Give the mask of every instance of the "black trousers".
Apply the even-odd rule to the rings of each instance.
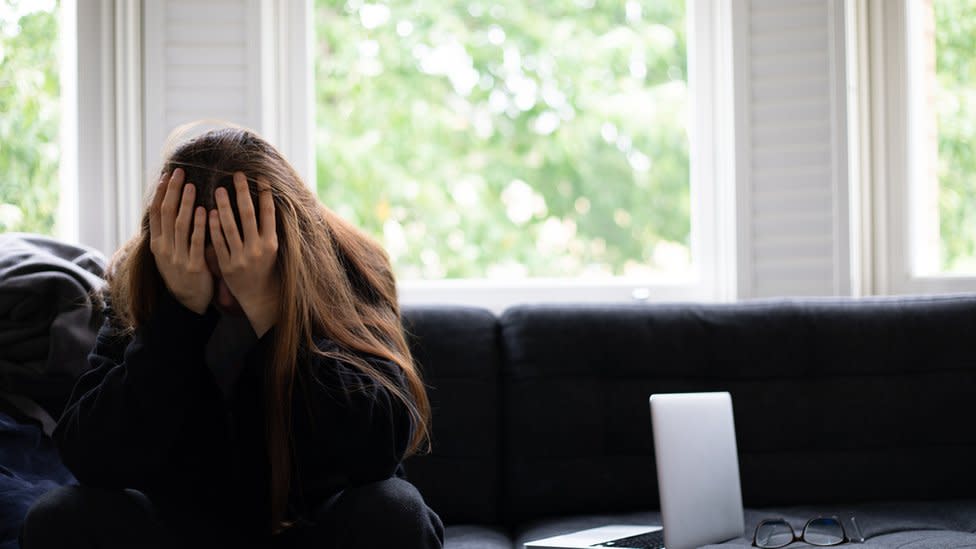
[[[193,546],[202,540],[185,540],[165,526],[159,519],[149,499],[137,490],[117,490],[70,484],[51,491],[38,498],[29,511],[21,533],[20,546],[24,549],[149,549]],[[394,478],[345,490],[324,504],[313,515],[315,525],[272,538],[269,549],[363,549],[396,547],[406,549],[440,549],[443,544],[444,530],[440,519],[424,502],[417,489],[403,479]],[[240,546],[236,539],[219,540],[215,547],[226,546],[229,541],[236,547]]]

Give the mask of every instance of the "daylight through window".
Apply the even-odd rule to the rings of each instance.
[[[317,117],[317,192],[324,203],[382,240],[401,279],[486,278],[496,280],[562,277],[604,279],[619,277],[679,281],[692,277],[689,160],[685,0],[608,2],[556,0],[546,2],[445,0],[392,0],[382,3],[316,0],[315,86]]]
[[[0,114],[0,198],[0,231],[19,231],[54,234],[59,192],[58,167],[59,163],[60,93],[58,51],[58,2],[51,0],[0,0]]]
[[[910,33],[909,45],[911,74],[911,107],[912,170],[910,199],[913,223],[913,262],[915,274],[976,274],[976,157],[973,153],[973,145],[976,141],[976,15],[976,0],[912,0],[909,17]]]

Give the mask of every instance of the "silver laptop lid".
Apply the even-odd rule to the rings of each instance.
[[[723,541],[743,535],[744,523],[731,395],[727,392],[712,393],[658,394],[650,396],[650,403],[660,501],[666,548],[671,549],[690,549],[703,545]]]

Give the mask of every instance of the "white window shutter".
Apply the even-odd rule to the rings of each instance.
[[[311,0],[221,0],[217,2],[198,2],[194,0],[145,0],[144,16],[145,28],[144,50],[146,125],[145,154],[147,170],[151,174],[158,170],[166,138],[174,128],[195,120],[212,119],[229,122],[253,129],[279,148],[308,183],[314,186],[314,156],[312,144],[314,121],[311,57]]]
[[[197,120],[206,119],[230,122],[262,132],[266,131],[262,109],[262,71],[268,69],[265,58],[261,55],[262,41],[267,39],[261,31],[261,0],[223,0],[219,2],[198,2],[190,0],[154,0],[145,2],[144,17],[145,133],[145,151],[146,167],[150,175],[158,171],[166,138],[175,127]]]
[[[734,68],[736,95],[736,142],[738,211],[738,298],[796,295],[851,295],[847,167],[846,100],[843,4],[841,0],[746,0],[736,3],[734,46],[743,53],[735,58],[744,61]]]

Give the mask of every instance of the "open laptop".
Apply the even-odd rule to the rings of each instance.
[[[657,394],[650,396],[650,404],[662,520],[663,526],[611,525],[538,540],[524,544],[525,549],[559,549],[593,547],[606,547],[644,549],[690,549],[707,544],[721,542],[743,535],[744,523],[731,395],[727,392],[711,393]]]

